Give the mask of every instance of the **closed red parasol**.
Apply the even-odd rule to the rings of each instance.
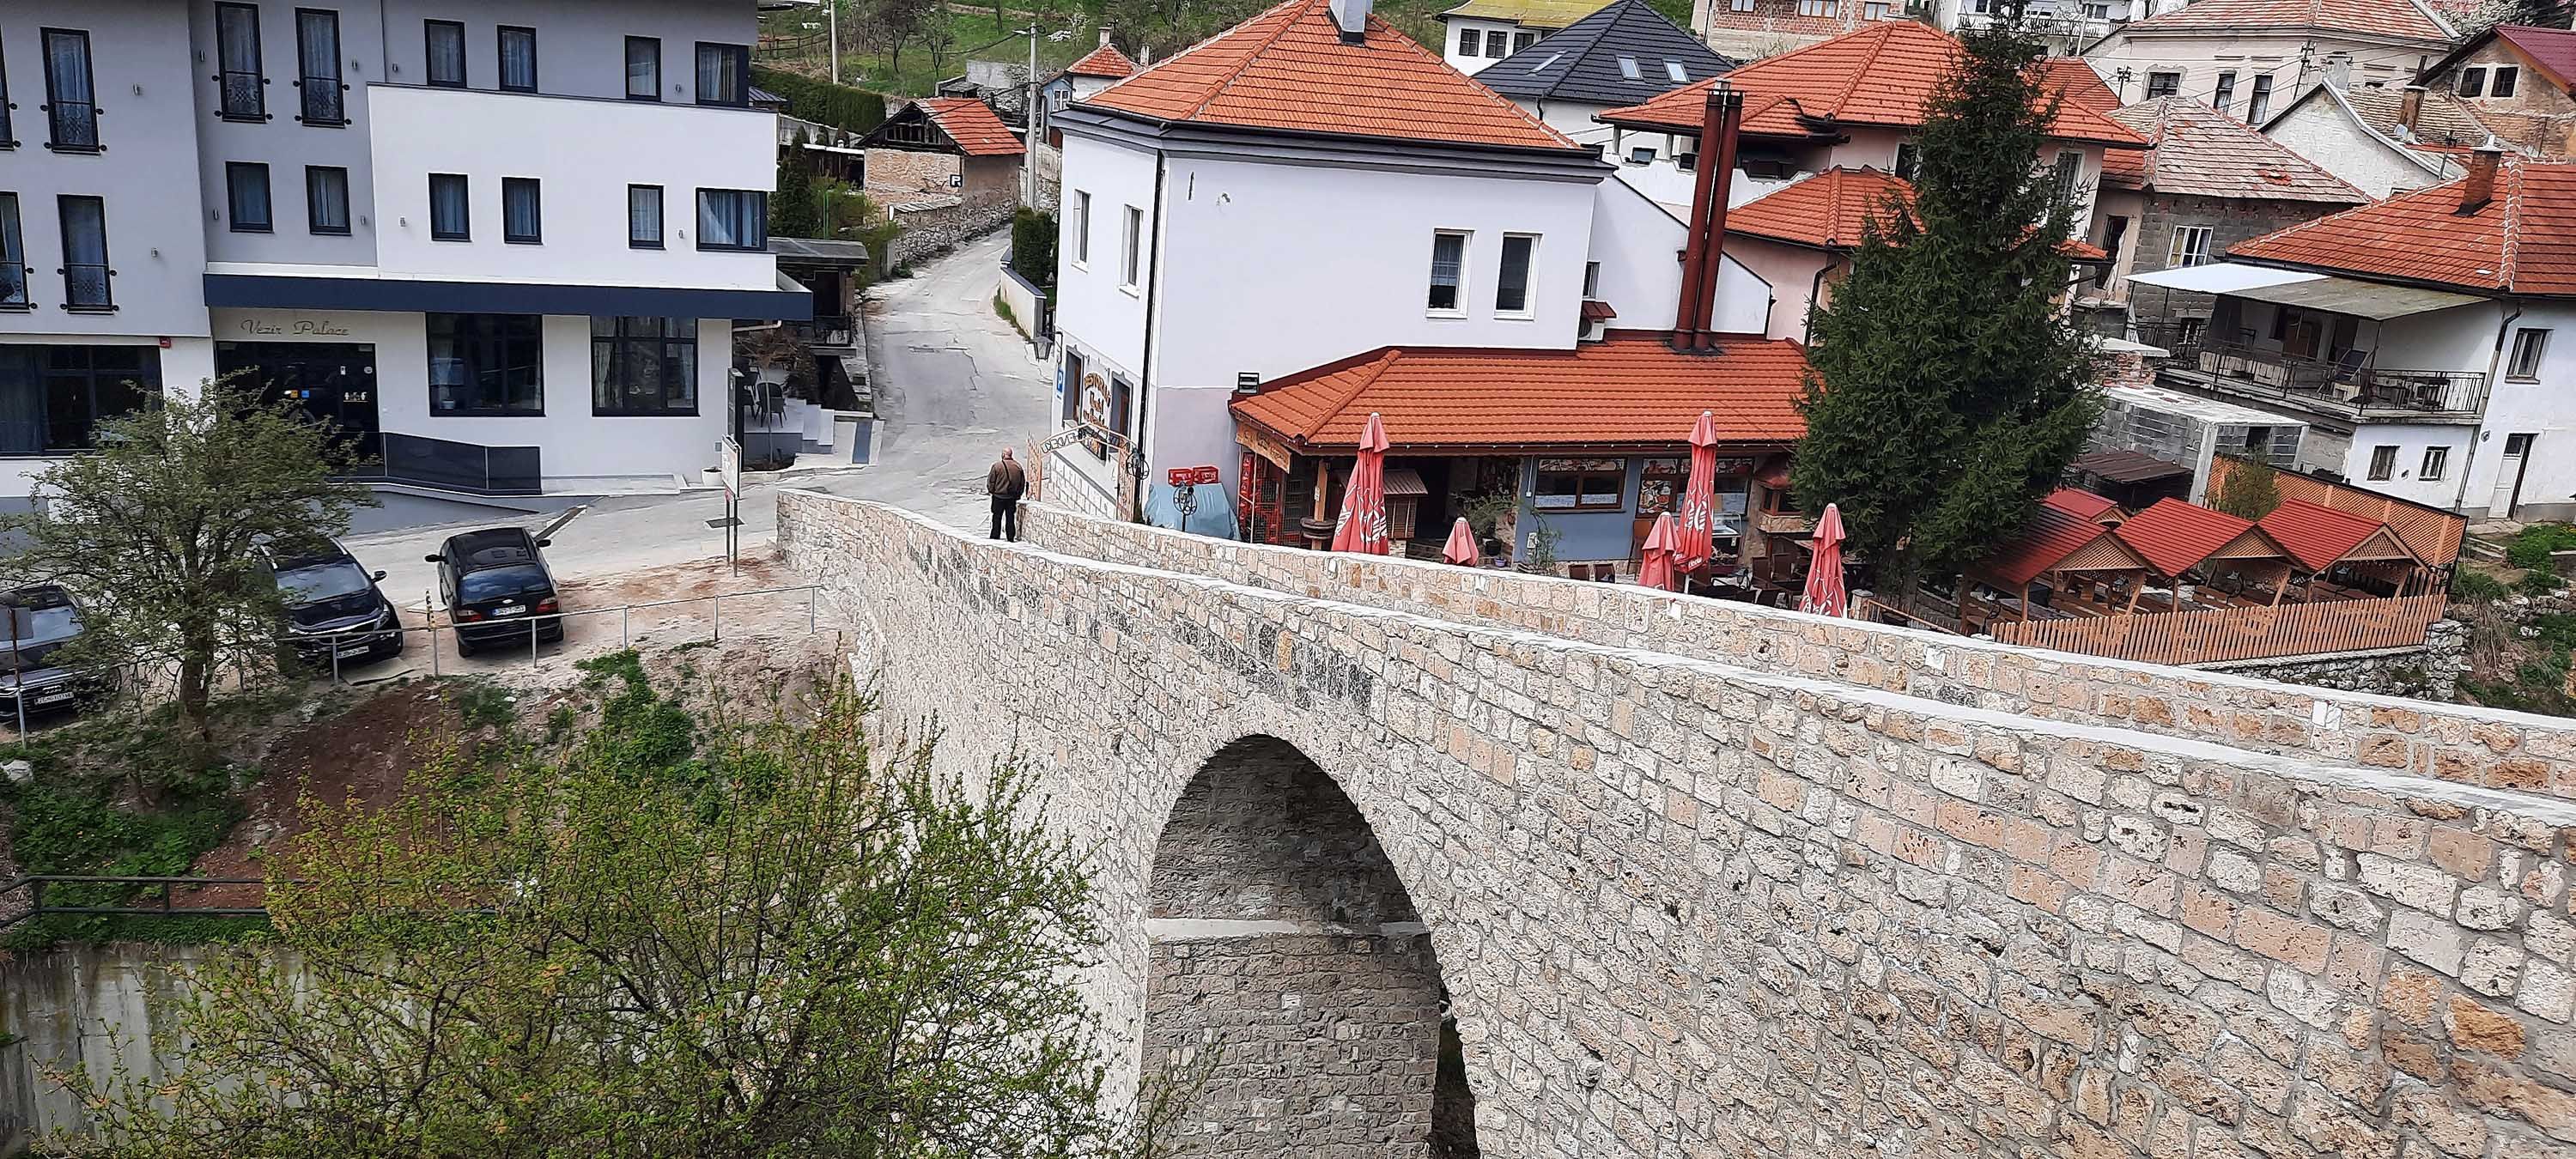
[[[1681,574],[1686,575],[1697,572],[1708,565],[1713,555],[1714,501],[1717,438],[1712,413],[1704,410],[1696,421],[1690,436],[1691,464],[1682,503],[1675,564]]]
[[[1840,617],[1846,614],[1848,600],[1843,571],[1841,544],[1846,536],[1837,504],[1828,503],[1817,522],[1810,539],[1813,551],[1810,569],[1800,603],[1800,610],[1822,615]]]
[[[1388,513],[1384,491],[1384,454],[1389,444],[1380,415],[1372,412],[1362,436],[1355,466],[1349,481],[1330,547],[1336,551],[1386,555],[1390,546]]]
[[[1671,512],[1666,512],[1658,516],[1643,544],[1643,558],[1638,580],[1640,585],[1670,591],[1678,590],[1681,578],[1676,557],[1682,535]]]
[[[1467,519],[1463,516],[1456,519],[1451,532],[1444,546],[1442,557],[1448,563],[1471,567],[1478,566],[1481,560],[1472,530]]]

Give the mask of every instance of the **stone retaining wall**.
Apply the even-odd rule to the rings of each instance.
[[[1790,618],[1735,623],[1774,644],[1734,663],[1495,626],[1506,594],[1572,630],[1598,633],[1634,608],[1660,619],[1682,606],[1568,582],[1470,591],[1378,565],[1314,578],[1359,600],[1448,598],[1470,623],[969,539],[894,509],[804,492],[779,495],[780,546],[857,624],[854,664],[876,673],[892,720],[938,721],[959,770],[1016,751],[1043,775],[1047,822],[1099,843],[1099,894],[1113,939],[1088,986],[1113,1031],[1138,1044],[1147,970],[1146,881],[1183,786],[1224,747],[1248,735],[1278,738],[1314,761],[1353,802],[1426,925],[1459,1032],[1484,1155],[1639,1159],[1705,1155],[1896,1159],[2203,1156],[2543,1159],[2576,1146],[2576,924],[2567,886],[2576,807],[2547,797],[2341,764],[2309,751],[2332,732],[2250,736],[2284,752],[2185,737],[2197,710],[2266,695],[2257,723],[2302,702],[2342,711],[2375,701],[2114,667],[2068,677],[2069,661]],[[2527,743],[2509,727],[2420,706],[2415,723],[2370,726],[2445,751],[2487,729],[2503,750]],[[2177,702],[2163,733],[2095,724],[2113,694]],[[2036,705],[2050,720],[1900,691],[1913,681]],[[1237,568],[1293,569],[1268,552],[1230,547]]]
[[[2104,724],[2576,799],[2576,720],[2281,684],[2243,676],[2049,652],[1916,629],[1840,620],[1646,589],[1431,563],[1229,542],[1028,505],[1022,515],[1023,538],[1050,550],[1112,562],[1201,574],[1258,587],[1456,619],[1511,626],[1612,646],[1649,648],[2058,721]]]

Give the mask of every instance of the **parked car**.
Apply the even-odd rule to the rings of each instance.
[[[0,711],[13,715],[70,710],[86,700],[112,692],[121,683],[111,668],[81,672],[62,666],[58,655],[83,633],[79,606],[67,589],[55,584],[36,584],[0,593],[0,617],[6,618],[6,652],[0,652]]]
[[[320,550],[278,555],[270,563],[285,609],[287,635],[296,658],[318,667],[371,662],[401,654],[406,644],[397,609],[376,585],[387,574],[381,570],[369,572],[337,540],[326,540]]]
[[[440,589],[455,627],[459,652],[468,655],[483,644],[528,646],[531,641],[530,621],[535,621],[534,638],[539,641],[560,641],[563,635],[560,607],[552,578],[539,550],[549,543],[519,527],[477,530],[452,536],[427,561],[438,564]]]

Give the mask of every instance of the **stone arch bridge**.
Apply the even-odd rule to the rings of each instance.
[[[780,542],[857,626],[853,664],[878,674],[891,716],[943,724],[943,759],[971,768],[1014,750],[1043,772],[1048,823],[1101,843],[1100,896],[1116,936],[1086,986],[1144,1075],[1217,1054],[1188,1120],[1201,1154],[1234,1156],[2435,1157],[2525,1159],[2576,1154],[2576,931],[2567,882],[2576,825],[2576,732],[2567,722],[2102,661],[1596,584],[1224,543],[1039,509],[1031,545],[990,544],[884,506],[790,491],[780,496]]]

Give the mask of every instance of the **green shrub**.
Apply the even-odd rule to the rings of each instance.
[[[1056,218],[1050,213],[1023,206],[1014,213],[1012,226],[1011,267],[1024,278],[1051,293],[1055,284],[1058,230]]]
[[[752,84],[786,98],[789,114],[804,120],[861,133],[870,132],[886,119],[886,100],[882,94],[830,83],[774,68],[755,65],[752,70]]]
[[[2535,569],[2524,572],[2516,582],[2516,588],[2524,594],[2532,596],[2544,596],[2555,592],[2566,585],[2566,581],[2552,572],[2544,569]]]
[[[2557,524],[2544,524],[2526,527],[2506,550],[2507,563],[2522,568],[2548,568],[2551,552],[2576,549],[2576,526]]]
[[[2455,599],[2473,602],[2492,602],[2505,596],[2508,590],[2504,583],[2482,572],[2461,570],[2453,581],[2450,594]]]

